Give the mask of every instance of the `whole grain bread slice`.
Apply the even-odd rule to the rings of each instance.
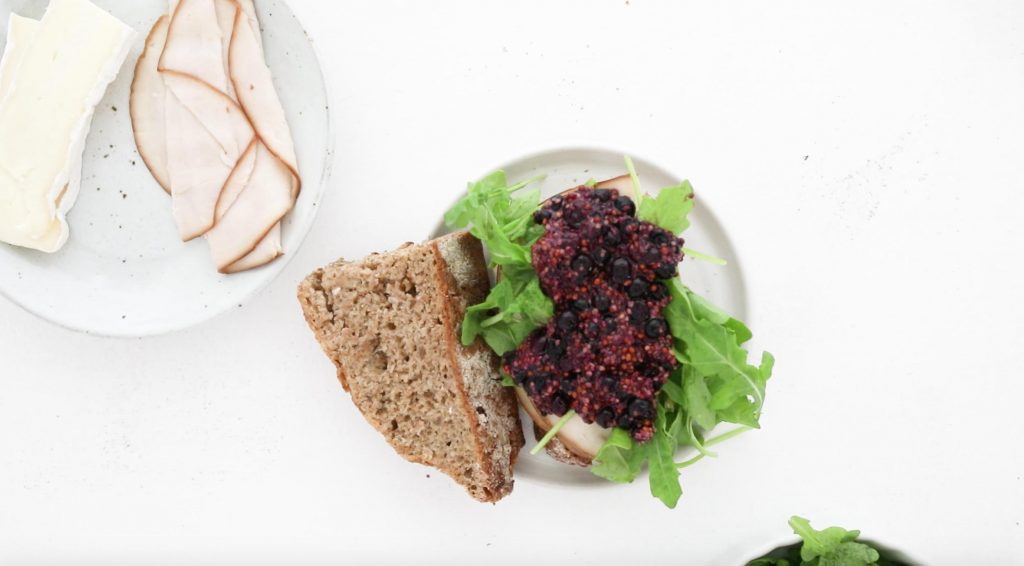
[[[382,434],[400,455],[410,461],[434,466],[465,487],[473,498],[493,503],[512,491],[512,468],[524,441],[515,394],[501,385],[497,356],[479,340],[467,348],[459,341],[461,322],[467,307],[485,300],[490,284],[480,242],[464,231],[419,245],[408,244],[392,252],[372,255],[359,262],[338,261],[309,275],[299,286],[298,295],[306,319],[326,354],[338,368],[338,378],[368,422]]]

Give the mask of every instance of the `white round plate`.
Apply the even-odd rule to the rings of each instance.
[[[331,166],[332,135],[327,94],[317,57],[307,35],[284,1],[258,0],[256,4],[263,34],[266,57],[291,127],[304,186],[295,207],[284,220],[282,238],[285,256],[259,269],[235,275],[217,274],[204,239],[183,243],[176,234],[169,199],[150,174],[137,151],[130,123],[128,97],[135,63],[151,25],[167,8],[167,0],[92,0],[139,32],[135,44],[116,80],[110,86],[96,112],[85,149],[81,193],[69,215],[70,239],[63,249],[52,255],[0,244],[0,292],[30,312],[62,326],[90,334],[125,337],[152,335],[189,327],[242,304],[277,276],[298,248],[312,224]],[[6,23],[9,12],[37,18],[44,13],[48,0],[18,0],[0,2],[1,33],[6,44]]]
[[[735,250],[723,227],[712,213],[705,195],[695,186],[696,206],[690,216],[691,226],[683,235],[687,247],[724,259],[729,263],[725,267],[686,258],[680,269],[684,282],[696,292],[741,320],[746,319],[747,303],[744,281]],[[542,198],[547,198],[567,189],[581,185],[590,179],[605,180],[625,174],[624,152],[599,148],[578,147],[541,151],[493,168],[505,171],[510,183],[545,176],[535,186],[540,186]],[[517,478],[529,478],[562,485],[605,486],[617,485],[595,476],[585,469],[559,463],[545,454],[534,456],[523,452],[515,465]],[[643,190],[655,195],[661,188],[676,185],[686,178],[629,153],[635,165]],[[535,444],[531,418],[526,413],[521,412],[527,444],[524,450],[528,452]],[[433,236],[451,232],[442,221]],[[490,172],[481,172],[480,177]]]

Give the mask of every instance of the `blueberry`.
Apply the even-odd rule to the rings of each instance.
[[[518,385],[522,385],[529,375],[523,370],[514,370],[511,375],[514,382]]]
[[[630,278],[632,269],[629,260],[625,258],[617,258],[612,263],[612,269],[611,273],[613,282],[621,284]]]
[[[637,399],[632,401],[629,405],[628,413],[633,419],[642,421],[651,419],[653,415],[652,407],[649,401],[642,399]]]
[[[617,384],[617,380],[613,377],[609,375],[603,375],[598,378],[597,382],[599,386],[605,389],[610,392],[615,392]]]
[[[566,413],[569,407],[569,398],[563,394],[555,394],[551,400],[550,407],[552,414],[560,417]]]
[[[552,359],[556,359],[561,357],[564,352],[564,350],[557,340],[553,339],[549,339],[547,342],[545,352],[548,358]]]
[[[528,378],[525,381],[527,392],[531,395],[537,395],[546,388],[548,381],[545,374],[540,374],[536,376]]]
[[[619,196],[614,202],[616,208],[627,215],[632,216],[635,214],[636,208],[632,200],[627,196]]]
[[[621,242],[621,235],[618,229],[612,226],[606,228],[603,235],[603,240],[605,245],[613,247],[619,245]]]
[[[549,209],[540,209],[535,212],[533,216],[534,221],[538,224],[543,224],[552,217],[552,213]]]
[[[667,263],[658,267],[655,272],[658,277],[662,279],[670,279],[675,277],[677,273],[677,265],[673,263]]]
[[[655,248],[649,248],[644,251],[641,257],[641,260],[643,263],[648,265],[657,264],[662,258],[661,254],[659,250]]]
[[[586,298],[577,298],[572,304],[572,310],[578,313],[584,312],[590,308],[590,304]]]
[[[650,311],[648,307],[645,303],[639,302],[633,305],[633,308],[630,313],[630,322],[636,326],[640,326],[647,322],[650,317]]]
[[[564,198],[561,196],[556,196],[551,198],[549,202],[548,207],[551,211],[557,211],[561,209],[564,203]]]
[[[657,318],[651,318],[645,325],[645,334],[651,338],[659,338],[665,335],[667,331],[667,326],[664,320]]]
[[[661,229],[654,229],[651,234],[651,239],[655,244],[659,245],[663,245],[668,243],[672,240],[673,236],[667,232]]]
[[[592,252],[591,256],[597,265],[605,265],[608,261],[610,257],[610,254],[608,250],[604,248],[598,248]]]
[[[596,423],[603,428],[609,428],[615,423],[615,415],[613,410],[609,407],[605,407],[599,411],[596,417]]]
[[[606,333],[610,334],[616,331],[618,327],[617,318],[612,315],[607,315],[604,319],[606,329]]]
[[[574,271],[582,273],[587,273],[593,268],[593,260],[588,256],[584,254],[580,254],[573,259],[571,266]]]
[[[583,211],[577,208],[574,208],[566,213],[566,220],[570,227],[574,228],[578,228],[585,219],[585,215]]]
[[[534,353],[542,353],[547,349],[548,345],[549,337],[541,335],[533,344],[532,346]]]
[[[557,324],[558,328],[564,332],[570,331],[577,325],[578,319],[576,314],[570,311],[565,311],[558,317]]]
[[[563,357],[558,363],[558,367],[559,371],[568,373],[574,370],[574,363],[571,357]]]
[[[594,195],[598,200],[602,202],[606,202],[610,200],[613,195],[612,191],[605,189],[594,189]]]
[[[611,300],[608,296],[603,294],[599,294],[594,298],[593,303],[594,307],[598,309],[601,313],[607,312],[611,305]]]
[[[600,330],[601,330],[600,326],[597,322],[591,321],[593,322],[588,323],[586,329],[586,334],[591,337],[596,337],[600,334]]]
[[[645,377],[652,378],[658,377],[661,374],[662,370],[657,364],[650,364],[643,366],[641,372]]]
[[[570,394],[575,391],[576,385],[577,380],[575,375],[570,375],[565,377],[561,380],[559,384],[559,388],[563,393]]]
[[[663,283],[655,282],[650,286],[649,291],[649,297],[655,300],[660,300],[666,297],[668,292],[666,287]]]
[[[636,279],[628,286],[628,296],[634,299],[639,299],[646,294],[649,286],[647,282],[641,279]]]
[[[628,413],[629,412],[625,412],[621,415],[620,415],[617,421],[617,426],[625,430],[631,430],[633,426],[633,422]]]

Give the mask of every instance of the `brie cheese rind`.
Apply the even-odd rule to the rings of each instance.
[[[74,203],[80,187],[81,159],[94,110],[125,60],[135,36],[134,30],[86,0],[53,0],[38,24],[27,23],[25,18],[12,17],[10,23],[12,42],[8,44],[1,71],[0,84],[6,85],[0,103],[0,241],[51,253],[60,249],[67,240],[69,231],[65,216]]]

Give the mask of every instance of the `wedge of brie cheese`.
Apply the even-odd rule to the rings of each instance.
[[[38,22],[12,15],[9,25],[8,43],[0,67],[0,241],[46,252],[56,252],[67,241],[69,231],[65,216],[78,194],[82,153],[94,110],[125,60],[135,36],[134,30],[86,0],[52,0],[42,19]]]

